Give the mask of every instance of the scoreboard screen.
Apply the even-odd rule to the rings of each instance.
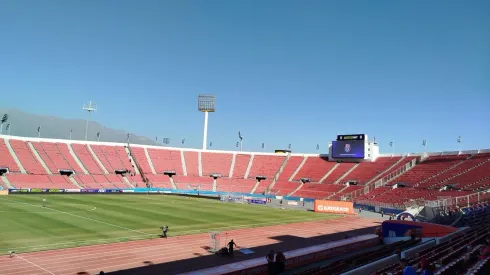
[[[354,140],[350,139],[352,140],[348,140],[334,141],[333,140],[331,150],[332,154],[332,157],[338,159],[345,158],[349,158],[364,159],[365,155],[365,140]]]

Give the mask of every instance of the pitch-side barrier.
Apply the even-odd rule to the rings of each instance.
[[[325,260],[348,253],[377,245],[379,241],[378,237],[374,234],[367,234],[342,240],[331,242],[325,244],[308,247],[285,252],[284,254],[286,258],[286,270],[292,269],[307,265],[316,262]],[[183,275],[239,275],[243,274],[252,275],[263,275],[268,274],[268,266],[265,256],[221,266],[180,274]]]

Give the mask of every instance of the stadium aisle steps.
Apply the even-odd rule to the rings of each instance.
[[[293,179],[293,181],[298,181],[302,178],[310,178],[312,182],[318,182],[336,166],[337,162],[329,162],[327,158],[319,157],[308,156],[305,161],[303,165],[296,174]]]
[[[358,167],[359,167],[360,164],[358,163],[356,164],[355,164],[341,176],[333,183],[335,184],[339,184],[344,178],[349,177],[350,173],[354,171]]]
[[[67,144],[67,147],[69,151],[69,155],[71,155],[71,156],[75,161],[80,168],[84,175],[85,174],[89,174],[88,170],[85,167],[81,161],[77,156],[71,144]]]
[[[80,174],[84,173],[84,170],[80,167],[78,163],[73,157],[70,153],[68,146],[66,143],[55,143],[55,146],[58,150],[60,154],[70,167],[75,173],[80,173]]]
[[[103,174],[103,172],[101,168],[98,164],[94,159],[93,155],[90,153],[88,148],[86,144],[78,144],[72,143],[72,147],[76,155],[90,174]]]
[[[34,156],[27,144],[27,142],[20,140],[8,140],[11,146],[17,157],[28,174],[36,174],[40,175],[47,174],[47,172],[44,168]]]
[[[155,174],[155,171],[152,163],[151,162],[151,158],[150,160],[149,155],[147,156],[148,151],[143,148],[144,147],[139,147],[131,146],[131,151],[133,159],[137,162],[138,165],[141,170],[140,173],[145,174]]]
[[[301,156],[290,156],[287,162],[282,171],[279,175],[277,179],[279,181],[289,181],[289,180],[293,175],[303,161],[305,157]]]
[[[247,178],[253,179],[257,176],[264,176],[268,179],[273,180],[280,168],[286,160],[286,156],[280,155],[263,155],[257,154],[253,156],[253,160],[250,171]]]
[[[102,170],[104,175],[109,173],[107,169],[111,169],[111,167],[105,167],[101,160],[97,157],[97,155],[94,151],[91,145],[89,144],[87,144],[87,147],[88,151],[92,157],[92,158],[98,165]]]
[[[245,178],[245,174],[246,172],[251,159],[251,155],[247,154],[237,154],[235,158],[235,164],[232,178],[239,178],[243,179]]]
[[[181,155],[181,151],[177,150],[162,149],[148,148],[148,152],[155,171],[157,175],[161,174],[165,171],[175,171],[177,175],[185,175],[183,171],[183,167]]]
[[[19,158],[16,159],[15,153],[11,147],[7,145],[8,141],[2,138],[1,140],[0,138],[0,156],[2,156],[0,159],[0,167],[8,167],[10,172],[19,172],[26,173],[25,169],[22,166],[22,165],[18,159]]]

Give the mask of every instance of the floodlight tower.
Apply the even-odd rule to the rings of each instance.
[[[206,151],[207,144],[207,140],[208,120],[208,113],[211,112],[215,112],[215,96],[213,95],[198,95],[198,111],[206,113],[205,114],[203,139],[203,141],[202,149]]]
[[[97,104],[92,102],[93,101],[88,101],[90,102],[85,103],[82,109],[88,112],[88,116],[86,121],[85,138],[86,142],[88,139],[88,128],[90,117],[91,112],[93,112],[97,110]]]

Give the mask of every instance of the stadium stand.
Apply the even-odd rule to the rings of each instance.
[[[48,173],[47,172],[36,158],[31,150],[27,144],[27,142],[22,140],[10,140],[10,144],[15,153],[25,169],[28,174],[32,174],[41,175]]]
[[[222,177],[229,177],[229,174],[233,158],[233,154],[229,153],[206,152],[202,152],[201,156],[202,160],[202,176],[208,176],[211,174],[221,174]]]
[[[429,201],[458,196],[457,204],[471,203],[479,198],[472,194],[490,186],[490,154],[489,150],[481,151],[431,153],[425,156],[380,155],[374,162],[343,162],[329,161],[327,157],[315,155],[254,153],[207,151],[166,148],[151,146],[127,145],[115,143],[103,143],[21,138],[3,136],[0,141],[0,167],[8,168],[9,173],[3,176],[14,187],[64,186],[75,188],[124,188],[141,187],[149,184],[154,187],[174,189],[197,189],[210,191],[264,194],[264,193],[305,198],[340,200],[344,199],[369,205],[402,209],[416,201]],[[70,176],[57,177],[60,170],[70,170],[75,173]],[[123,175],[115,175],[116,170],[129,171]],[[264,176],[268,178],[257,183],[256,176]],[[214,185],[213,173],[221,174]],[[175,172],[174,176],[163,175],[165,171]],[[301,183],[302,178],[311,179],[311,182]],[[128,152],[134,161],[132,164]],[[404,189],[399,183],[405,184]]]
[[[21,172],[20,169],[15,161],[14,157],[11,154],[3,137],[0,141],[0,167],[4,167],[8,168],[10,172]]]
[[[308,156],[304,164],[295,176],[294,179],[296,182],[302,178],[310,178],[314,182],[319,182],[325,175],[331,171],[336,164],[335,162],[329,162],[327,158],[319,157],[312,157]]]

